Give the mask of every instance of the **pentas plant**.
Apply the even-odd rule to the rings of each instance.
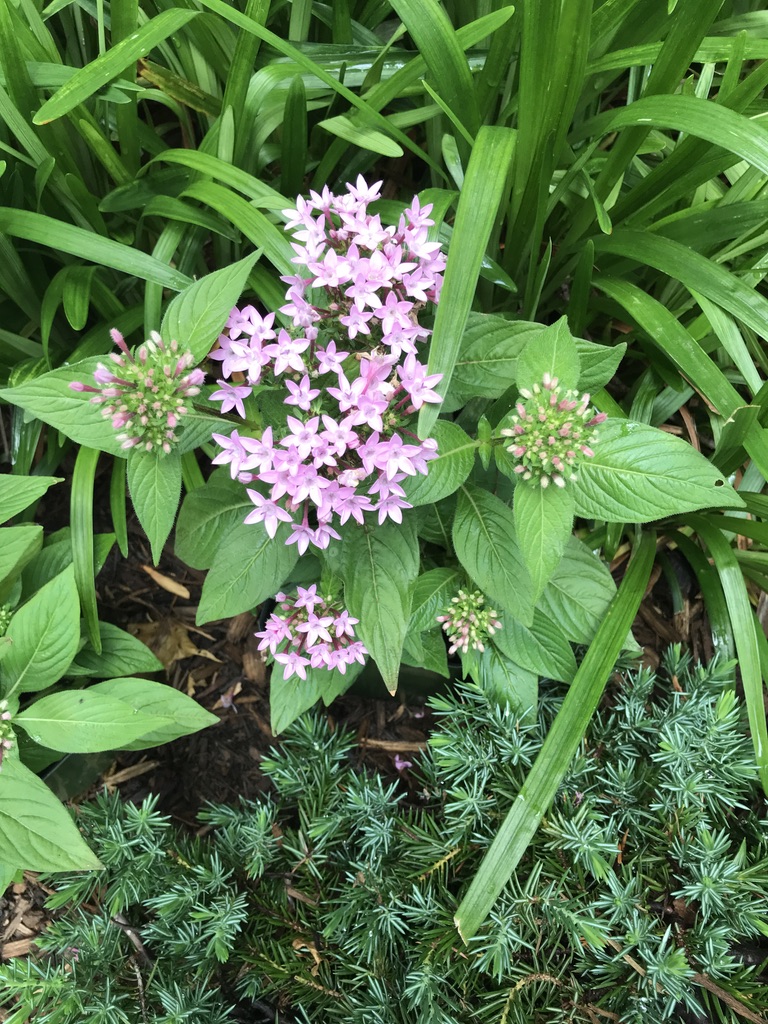
[[[277,606],[258,633],[262,653],[276,663],[270,695],[273,730],[278,732],[319,698],[328,703],[350,686],[369,658],[392,693],[410,667],[446,676],[466,674],[524,711],[536,708],[538,677],[572,682],[577,669],[574,645],[589,645],[617,591],[599,546],[614,555],[622,533],[604,525],[641,523],[707,507],[741,507],[741,500],[721,472],[682,439],[632,419],[605,391],[623,355],[623,343],[609,348],[571,335],[566,319],[547,326],[465,309],[447,323],[442,310],[459,308],[449,288],[451,268],[434,239],[427,197],[400,204],[382,201],[379,189],[360,178],[343,193],[313,192],[285,213],[296,272],[284,278],[287,301],[276,311],[241,301],[227,308],[209,363],[217,382],[208,395],[223,415],[213,433],[218,446],[210,479],[185,497],[176,532],[176,554],[196,568],[208,570],[198,610],[199,624],[254,609],[277,594]],[[451,250],[451,259],[461,269],[462,252]]]
[[[247,493],[254,506],[244,522],[262,524],[273,539],[281,522],[291,525],[287,541],[303,555],[310,546],[322,549],[341,537],[335,528],[351,519],[362,525],[371,512],[380,524],[389,518],[401,524],[403,509],[411,508],[402,485],[407,478],[428,473],[428,462],[438,454],[435,440],[419,440],[413,429],[414,414],[426,403],[441,402],[434,389],[443,375],[430,373],[418,359],[418,345],[431,335],[416,319],[424,304],[438,301],[445,261],[438,243],[428,241],[430,205],[421,207],[417,199],[404,211],[397,226],[385,227],[368,206],[378,198],[381,181],[369,187],[361,177],[344,195],[336,196],[326,188],[284,212],[295,239],[293,260],[308,272],[282,278],[289,287],[280,312],[290,318],[291,327],[275,329],[274,312],[262,317],[252,305],[233,310],[211,358],[220,363],[223,377],[210,398],[246,420],[245,402],[256,387],[282,388],[285,419],[279,427],[268,426],[257,439],[239,432],[213,435],[222,450],[213,463],[229,465],[232,477],[247,485],[256,481],[268,485],[268,494],[249,486]]]

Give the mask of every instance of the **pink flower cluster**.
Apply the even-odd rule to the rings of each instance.
[[[276,662],[284,666],[283,678],[287,680],[294,674],[305,680],[307,668],[337,669],[344,675],[348,666],[356,662],[363,664],[368,652],[362,642],[355,640],[354,626],[358,620],[317,594],[317,585],[308,588],[296,587],[296,597],[289,598],[285,593],[277,593],[278,610],[272,614],[266,624],[265,630],[255,634],[261,640],[259,650],[268,649]]]
[[[438,243],[428,241],[430,206],[421,207],[416,197],[395,226],[385,226],[367,208],[379,195],[380,182],[369,187],[360,176],[344,195],[310,192],[310,200],[299,199],[295,210],[284,211],[296,240],[294,262],[308,271],[282,279],[288,284],[287,303],[279,311],[292,319],[290,329],[276,327],[274,312],[262,317],[253,306],[234,309],[211,357],[221,363],[223,379],[211,397],[246,420],[245,402],[256,385],[277,383],[285,389],[286,429],[267,427],[258,439],[233,431],[231,435],[213,434],[222,451],[212,461],[230,466],[231,475],[246,484],[259,481],[270,486],[268,495],[253,487],[247,491],[255,507],[244,522],[262,522],[272,538],[280,522],[291,523],[289,540],[303,554],[310,545],[323,549],[340,536],[333,527],[352,518],[362,524],[366,512],[402,523],[402,509],[410,507],[402,484],[408,477],[426,473],[438,449],[434,440],[420,441],[407,426],[422,404],[441,402],[434,389],[441,379],[417,359],[417,344],[431,333],[418,323],[417,314],[426,302],[438,302],[445,260]]]

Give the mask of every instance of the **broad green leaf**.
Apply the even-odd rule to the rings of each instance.
[[[433,569],[421,574],[413,584],[411,594],[411,616],[409,624],[409,632],[422,633],[436,627],[436,617],[446,611],[452,598],[459,588],[462,575],[458,569],[445,567]]]
[[[613,379],[627,348],[626,343],[619,343],[609,347],[576,338],[575,342],[581,365],[581,372],[578,382],[578,390],[583,393],[595,394]]]
[[[0,605],[4,602],[15,580],[29,560],[41,549],[43,540],[43,526],[32,524],[26,524],[21,526],[4,528],[0,529]]]
[[[79,382],[93,386],[93,374],[102,359],[95,357],[71,364],[26,381],[12,388],[0,389],[0,398],[23,409],[27,413],[59,430],[76,443],[122,457],[126,455],[108,419],[103,416],[100,407],[92,403],[90,394],[71,390],[70,382]]]
[[[202,487],[196,489],[185,496],[177,521],[175,536],[175,554],[186,564],[197,569],[208,569],[212,565],[217,549],[232,529],[243,521],[245,516],[253,507],[240,482],[231,480],[230,476],[216,474]]]
[[[37,553],[23,571],[22,578],[22,596],[25,601],[73,562],[70,527],[66,527],[47,538],[42,550]],[[115,540],[114,534],[96,534],[94,538],[94,572],[98,574],[103,566]]]
[[[532,587],[520,550],[516,535],[512,510],[493,494],[472,485],[466,485],[460,490],[453,528],[453,540],[457,556],[463,568],[500,611],[504,608],[522,622],[529,624],[533,617]]]
[[[212,348],[225,325],[233,307],[237,305],[249,274],[259,254],[254,253],[236,263],[207,275],[193,283],[173,298],[164,316],[160,333],[166,341],[177,340],[182,351],[188,350],[192,352],[195,363],[199,362]]]
[[[566,546],[560,561],[536,606],[556,623],[568,639],[576,643],[587,644],[591,642],[616,592],[615,583],[603,561],[575,537],[571,537]]]
[[[178,292],[190,283],[190,278],[162,261],[138,249],[85,229],[29,210],[0,207],[0,233],[27,240],[121,272],[127,275],[151,282]]]
[[[8,653],[0,664],[0,687],[5,697],[17,692],[31,692],[44,689],[61,679],[75,655],[80,641],[80,610],[73,567],[69,566],[40,590],[14,614],[5,636],[13,643]]]
[[[253,608],[277,592],[292,570],[297,560],[296,544],[287,545],[286,541],[290,534],[287,524],[280,524],[274,539],[270,539],[262,525],[240,523],[231,528],[216,551],[213,563],[204,583],[197,615],[197,624],[235,615]]]
[[[404,485],[407,500],[415,507],[433,503],[455,492],[468,476],[472,469],[478,444],[467,435],[458,424],[448,420],[437,420],[432,427],[430,436],[438,443],[438,456],[427,463],[429,473],[408,478]]]
[[[575,504],[573,490],[569,483],[562,489],[552,486],[544,488],[521,481],[515,488],[514,501],[514,521],[520,550],[532,583],[532,599],[537,600],[559,563],[566,545],[572,533]]]
[[[65,673],[70,678],[110,678],[136,673],[148,673],[162,671],[163,665],[146,645],[129,633],[112,624],[99,621],[99,631],[101,642],[101,652],[97,653],[89,643],[79,651]]]
[[[473,300],[481,264],[487,248],[505,189],[508,173],[514,150],[514,134],[507,128],[484,126],[479,131],[472,151],[458,205],[445,274],[444,286],[438,306],[429,354],[428,374],[441,373],[443,378],[439,386],[440,394],[444,396],[448,393],[464,330]],[[428,437],[438,414],[438,407],[424,405],[420,411],[418,423],[419,437]]]
[[[320,671],[308,671],[306,680],[294,674],[288,680],[282,679],[282,665],[275,664],[271,675],[269,691],[270,701],[270,727],[273,735],[277,736],[302,714],[314,706],[321,697],[322,684]]]
[[[451,673],[448,665],[448,657],[444,634],[438,628],[419,633],[410,629],[405,641],[402,657],[402,664],[435,673],[445,678],[450,678]]]
[[[120,749],[140,750],[161,745],[218,723],[218,719],[190,697],[168,684],[150,681],[138,678],[115,678],[90,687],[87,693],[94,693],[124,702],[137,713],[153,721],[151,731],[144,733],[134,741],[119,744]]]
[[[462,397],[475,395],[490,398],[498,398],[515,382],[518,358],[533,332],[540,333],[543,329],[540,324],[509,321],[497,316],[471,312],[468,317],[454,369],[449,395],[456,394]]]
[[[577,514],[585,518],[613,522],[647,522],[684,512],[713,507],[741,508],[743,503],[726,479],[711,463],[682,439],[641,423],[610,420],[600,426],[594,457],[582,460],[574,487]]]
[[[52,97],[47,100],[33,118],[33,124],[43,125],[68,113],[152,50],[160,43],[177,32],[200,12],[181,8],[172,8],[162,12],[117,44],[109,49],[83,68],[79,69]]]
[[[161,454],[134,449],[129,452],[127,472],[128,490],[140,523],[150,541],[153,560],[157,564],[176,517],[181,491],[181,459],[177,453]]]
[[[165,725],[166,721],[136,711],[131,705],[117,698],[104,695],[92,687],[87,690],[65,690],[43,697],[22,712],[14,716],[14,724],[22,727],[33,741],[54,750],[71,753],[85,753],[110,750],[145,735],[160,725]]]
[[[364,668],[366,663],[356,662],[346,667],[344,674],[337,669],[330,671],[309,669],[307,673],[317,671],[321,677],[320,681],[321,687],[321,697],[325,706],[329,706],[336,698],[346,692],[353,684]]]
[[[61,482],[62,478],[38,476],[17,476],[3,473],[0,477],[0,524],[7,521],[36,501],[54,484]],[[0,395],[6,397],[1,390]]]
[[[538,702],[538,676],[515,662],[494,645],[489,645],[476,660],[474,674],[477,681],[492,698],[502,704],[508,704],[522,716],[528,717],[535,716]]]
[[[563,389],[576,389],[581,373],[581,364],[575,341],[569,331],[567,317],[562,317],[558,322],[529,338],[517,362],[517,388],[532,389],[536,384],[540,384],[546,374],[553,378],[557,378]]]
[[[618,594],[607,611],[524,784],[457,910],[455,922],[464,941],[471,939],[483,923],[505,885],[517,867],[562,781],[600,699],[645,591],[655,555],[655,537],[649,533],[641,541],[632,558]]]
[[[89,850],[68,812],[45,784],[15,758],[8,757],[4,760],[0,785],[0,862],[19,866],[31,871],[45,871],[94,870],[102,867],[95,855]]]
[[[392,692],[396,690],[401,656],[411,611],[411,587],[418,574],[419,550],[414,517],[407,517],[401,525],[388,520],[379,526],[357,526],[344,532],[342,553],[345,602],[351,614],[360,620],[355,631],[376,663],[388,689]]]
[[[491,640],[505,655],[524,668],[536,675],[559,681],[570,682],[576,673],[576,661],[570,646],[558,622],[536,608],[531,627],[523,625],[509,615],[501,614],[502,629],[495,632]]]

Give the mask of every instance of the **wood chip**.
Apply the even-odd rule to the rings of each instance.
[[[22,956],[29,954],[33,939],[27,938],[21,940],[5,943],[0,948],[0,958],[4,960]]]
[[[394,752],[394,753],[416,751],[426,749],[427,745],[427,741],[388,740],[369,738],[365,738],[361,743],[367,747]]]
[[[140,566],[161,588],[170,593],[186,600],[190,599],[190,592],[188,588],[169,577],[159,572],[153,568],[147,565]]]

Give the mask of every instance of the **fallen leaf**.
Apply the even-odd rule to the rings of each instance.
[[[220,664],[220,659],[208,651],[198,648],[190,639],[188,627],[178,619],[166,617],[149,623],[128,624],[129,631],[148,646],[167,669],[176,662],[189,657],[199,656]]]
[[[147,565],[142,565],[142,569],[163,589],[170,593],[189,601],[191,595],[187,587]]]

